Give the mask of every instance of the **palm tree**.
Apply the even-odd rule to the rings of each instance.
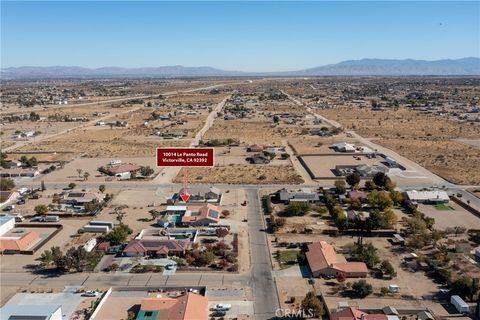
[[[80,169],[75,170],[77,171],[79,177],[81,177],[81,172],[82,174],[83,170],[79,168]]]
[[[90,175],[90,173],[86,172],[85,172],[83,176],[84,178],[84,180],[88,180],[88,178]]]

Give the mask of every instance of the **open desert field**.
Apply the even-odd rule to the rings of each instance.
[[[300,136],[302,131],[298,126],[276,125],[262,121],[254,122],[255,121],[248,122],[236,120],[230,120],[226,121],[222,120],[217,120],[211,128],[206,133],[203,139],[205,140],[230,138],[239,140],[242,144],[263,144],[280,145],[284,139],[294,136]]]
[[[291,165],[283,165],[279,166],[269,165],[258,165],[254,166],[246,165],[230,165],[226,166],[206,167],[189,168],[188,171],[189,183],[221,183],[244,184],[278,184],[282,183],[295,184],[299,184],[303,182],[303,179],[299,176]],[[174,182],[179,183],[183,181],[183,170],[174,178]]]
[[[63,136],[45,140],[30,146],[25,146],[15,151],[51,151],[72,152],[78,154],[83,154],[87,157],[115,157],[154,156],[156,147],[167,146],[187,146],[189,142],[185,141],[175,140],[165,141],[153,136],[148,139],[132,136],[130,130],[126,128],[117,128],[111,129],[104,127],[98,127],[87,130],[74,131]]]
[[[435,173],[454,183],[465,184],[480,184],[480,154],[475,146],[468,145],[454,140],[461,138],[478,138],[480,134],[480,126],[472,124],[464,124],[424,114],[404,108],[389,111],[377,112],[365,109],[350,107],[340,107],[333,109],[320,110],[317,112],[328,118],[338,121],[348,129],[353,129],[364,137],[373,139],[380,144],[395,151],[425,167]]]

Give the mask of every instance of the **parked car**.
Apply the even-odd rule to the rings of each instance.
[[[20,215],[18,215],[16,216],[15,217],[15,222],[22,222],[26,219],[22,216]]]
[[[82,294],[82,296],[87,297],[96,297],[98,296],[98,292],[97,291],[93,291],[93,290],[91,291],[87,291]]]
[[[18,205],[25,204],[26,203],[25,199],[20,199],[15,203]]]
[[[14,210],[15,206],[16,205],[10,205],[6,206],[3,210],[4,211],[10,211]]]
[[[231,304],[217,304],[214,309],[217,311],[226,311],[230,309],[231,308]]]
[[[222,317],[226,315],[226,311],[215,311],[210,315],[213,317]]]
[[[175,266],[174,264],[167,264],[166,266],[165,264],[165,269],[168,270],[173,270]]]

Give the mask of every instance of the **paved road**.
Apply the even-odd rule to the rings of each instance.
[[[265,229],[265,222],[262,211],[257,189],[250,189],[246,191],[247,199],[249,205],[247,215],[248,219],[251,262],[251,287],[255,298],[254,305],[254,312],[257,319],[267,319],[275,317],[275,310],[279,308],[278,301],[278,296],[272,273],[272,267],[270,257],[270,253],[268,248],[266,234],[263,230]]]

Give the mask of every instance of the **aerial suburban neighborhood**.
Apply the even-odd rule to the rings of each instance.
[[[50,11],[28,2],[2,2],[2,35],[7,34],[5,64],[2,57],[0,100],[0,320],[248,320],[279,319],[364,320],[480,320],[480,57],[436,60],[390,59],[348,60],[344,49],[326,48],[328,42],[344,37],[350,51],[359,50],[358,41],[367,23],[356,16],[368,17],[378,37],[395,23],[410,29],[409,40],[414,48],[429,37],[412,32],[432,29],[412,18],[409,24],[384,20],[387,12],[407,10],[409,15],[443,9],[432,22],[445,30],[459,18],[454,35],[463,36],[476,26],[458,17],[473,14],[480,21],[478,4],[421,3],[297,3],[215,3],[193,3],[131,2],[73,3],[43,3]],[[140,61],[154,51],[157,61],[185,61],[185,55],[215,59],[229,67],[224,70],[207,67],[146,67],[152,60]],[[272,46],[276,41],[286,41],[299,52],[271,72],[225,71],[242,69],[243,64],[225,64],[227,60],[258,62],[266,66],[287,55],[286,44]],[[314,69],[303,69],[311,49],[319,54],[329,49],[345,61],[325,64]],[[386,52],[390,39],[362,43],[367,53]],[[98,68],[70,67],[67,51],[80,62],[94,54],[86,65],[104,65]],[[232,13],[243,16],[242,28],[250,30],[247,43]],[[61,47],[39,43],[72,43],[76,43],[53,55],[58,63],[47,59]],[[190,32],[198,36],[178,44],[174,38]],[[236,52],[237,41],[254,51]],[[118,64],[117,55],[129,66],[143,67],[107,67]],[[259,25],[256,9],[269,19]],[[49,24],[56,31],[39,36]],[[260,54],[270,45],[276,54]],[[86,19],[78,30],[78,16]],[[116,46],[120,34],[126,42]],[[148,36],[151,47],[141,45]],[[85,55],[85,46],[96,50]],[[301,47],[307,36],[309,47]],[[268,31],[272,23],[278,32]],[[477,54],[480,35],[477,27]]]

